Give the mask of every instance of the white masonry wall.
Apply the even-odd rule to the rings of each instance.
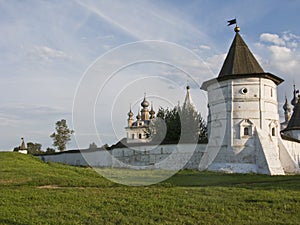
[[[210,132],[209,143],[200,164],[200,169],[219,170],[229,169],[234,172],[255,172],[257,160],[257,149],[259,148],[256,141],[255,132],[256,128],[263,131],[264,138],[268,138],[272,135],[272,142],[276,148],[275,151],[279,152],[277,141],[279,134],[279,120],[276,85],[272,80],[256,77],[246,78],[227,80],[211,83],[207,88],[210,113],[209,118]],[[268,160],[266,165],[273,162]],[[248,129],[247,135],[244,128]]]
[[[282,140],[282,141],[284,145],[288,151],[293,160],[297,163],[299,169],[300,167],[300,143],[296,142],[289,141],[287,140]]]
[[[199,163],[206,146],[205,144],[200,144],[196,145],[190,144],[182,144],[178,145],[170,145],[148,146],[142,146],[131,149],[127,148],[117,148],[110,151],[103,150],[95,151],[81,151],[68,153],[68,151],[49,155],[42,155],[37,157],[46,162],[56,162],[71,165],[81,166],[104,167],[122,168],[143,169],[165,169],[176,170],[185,168],[188,169],[194,169],[198,170]]]

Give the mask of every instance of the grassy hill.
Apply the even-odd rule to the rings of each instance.
[[[300,176],[277,176],[230,174],[190,171],[182,171],[166,181],[160,184],[144,187],[131,187],[119,185],[111,182],[102,177],[91,168],[75,167],[52,163],[43,163],[32,156],[15,153],[0,153],[0,224],[14,224],[18,225],[33,224],[294,224],[300,224]]]

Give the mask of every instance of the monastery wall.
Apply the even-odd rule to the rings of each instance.
[[[263,171],[259,170],[260,167],[271,170],[276,169],[276,165],[280,163],[286,172],[291,173],[299,172],[300,164],[300,143],[280,139],[279,145],[282,145],[281,149],[279,153],[280,162],[277,160],[270,160],[278,163],[266,163],[265,160],[269,160],[273,158],[268,155],[265,155],[266,151],[261,149],[257,146],[256,151],[262,153],[257,155],[256,156],[256,163],[246,163],[243,161],[232,163],[216,163],[212,164],[207,168],[201,168],[200,160],[205,161],[204,153],[207,147],[207,144],[190,145],[186,144],[176,145],[160,145],[155,147],[151,146],[141,146],[133,148],[117,148],[109,151],[103,150],[85,150],[81,151],[77,150],[67,151],[49,155],[40,155],[37,157],[46,162],[55,162],[69,165],[82,166],[117,168],[144,169],[156,169],[173,170],[188,169],[201,170],[205,169],[217,171],[243,173],[247,173],[251,172],[256,173],[268,173],[268,171]],[[279,154],[270,149],[266,152],[272,152],[275,154]],[[266,164],[269,166],[262,166]]]
[[[165,169],[176,170],[185,168],[186,169],[198,169],[201,158],[206,147],[206,144],[191,145],[187,144],[182,144],[178,145],[160,145],[155,147],[151,146],[141,146],[132,148],[117,148],[109,151],[103,150],[96,150],[92,151],[88,150],[79,151],[69,151],[48,155],[40,155],[37,157],[46,162],[56,162],[70,165],[81,166],[104,167],[121,168],[144,169]]]
[[[291,157],[296,163],[298,166],[299,169],[300,167],[300,143],[296,142],[294,142],[286,140],[282,140],[282,142],[286,148],[288,152]]]

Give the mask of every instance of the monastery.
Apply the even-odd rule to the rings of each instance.
[[[280,124],[278,111],[277,92],[277,86],[284,81],[283,79],[269,72],[265,72],[253,55],[239,33],[240,29],[237,25],[235,28],[235,36],[223,65],[217,78],[203,82],[201,89],[207,91],[208,99],[208,120],[209,142],[200,161],[199,169],[202,170],[261,173],[273,175],[282,175],[288,173],[296,173],[299,169],[300,147],[300,102],[294,86],[294,97],[291,103],[294,107],[293,113],[291,117],[291,108],[287,99],[283,107],[285,114],[285,121]],[[144,133],[154,117],[155,112],[152,107],[150,113],[150,118],[148,108],[149,104],[145,98],[141,104],[142,108],[141,113],[137,115],[137,121],[133,122],[131,109],[128,114],[127,141],[129,143],[141,140],[147,144],[147,139]],[[184,104],[190,101],[189,87]]]
[[[149,111],[149,104],[145,95],[135,121],[131,109],[128,114],[127,125],[125,129],[127,134],[126,139],[128,143],[142,143],[135,150],[129,147],[116,145],[108,150],[68,152],[52,155],[40,156],[45,161],[53,161],[76,165],[87,165],[99,167],[111,167],[141,169],[180,169],[184,168],[201,170],[220,171],[234,173],[256,173],[274,175],[294,174],[299,172],[300,162],[300,98],[294,86],[294,96],[290,105],[287,98],[283,107],[285,119],[281,124],[279,119],[277,95],[277,87],[285,80],[269,72],[265,72],[249,49],[240,34],[240,28],[236,25],[234,38],[222,67],[217,77],[203,83],[201,89],[207,92],[208,100],[208,144],[199,144],[191,148],[187,145],[160,145],[154,148],[146,144],[150,142],[146,131],[156,115],[152,105]],[[192,104],[188,86],[184,104]]]

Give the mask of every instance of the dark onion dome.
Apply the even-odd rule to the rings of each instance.
[[[140,120],[141,118],[141,116],[139,112],[138,115],[137,114],[136,119]]]
[[[300,130],[300,102],[298,102],[295,106],[294,111],[289,122],[287,126],[284,130],[284,131],[293,130]]]
[[[151,114],[149,115],[154,115],[155,113],[155,112],[151,106],[151,109],[149,113]]]
[[[296,105],[298,101],[297,97],[296,96],[292,99],[291,103],[293,106],[297,106]]]
[[[298,102],[297,92],[298,94],[299,92],[299,91],[295,89],[295,83],[293,86],[294,89],[293,94],[293,99],[291,100],[291,104],[295,107]]]
[[[190,88],[190,86],[188,84],[186,88],[188,91]]]
[[[283,106],[284,111],[291,111],[291,108],[286,97],[285,98],[285,102]]]
[[[149,102],[147,101],[145,97],[144,98],[144,99],[141,104],[142,107],[145,108],[149,106]]]
[[[132,111],[130,110],[128,113],[128,115],[130,118],[134,116],[132,115],[134,115]]]

